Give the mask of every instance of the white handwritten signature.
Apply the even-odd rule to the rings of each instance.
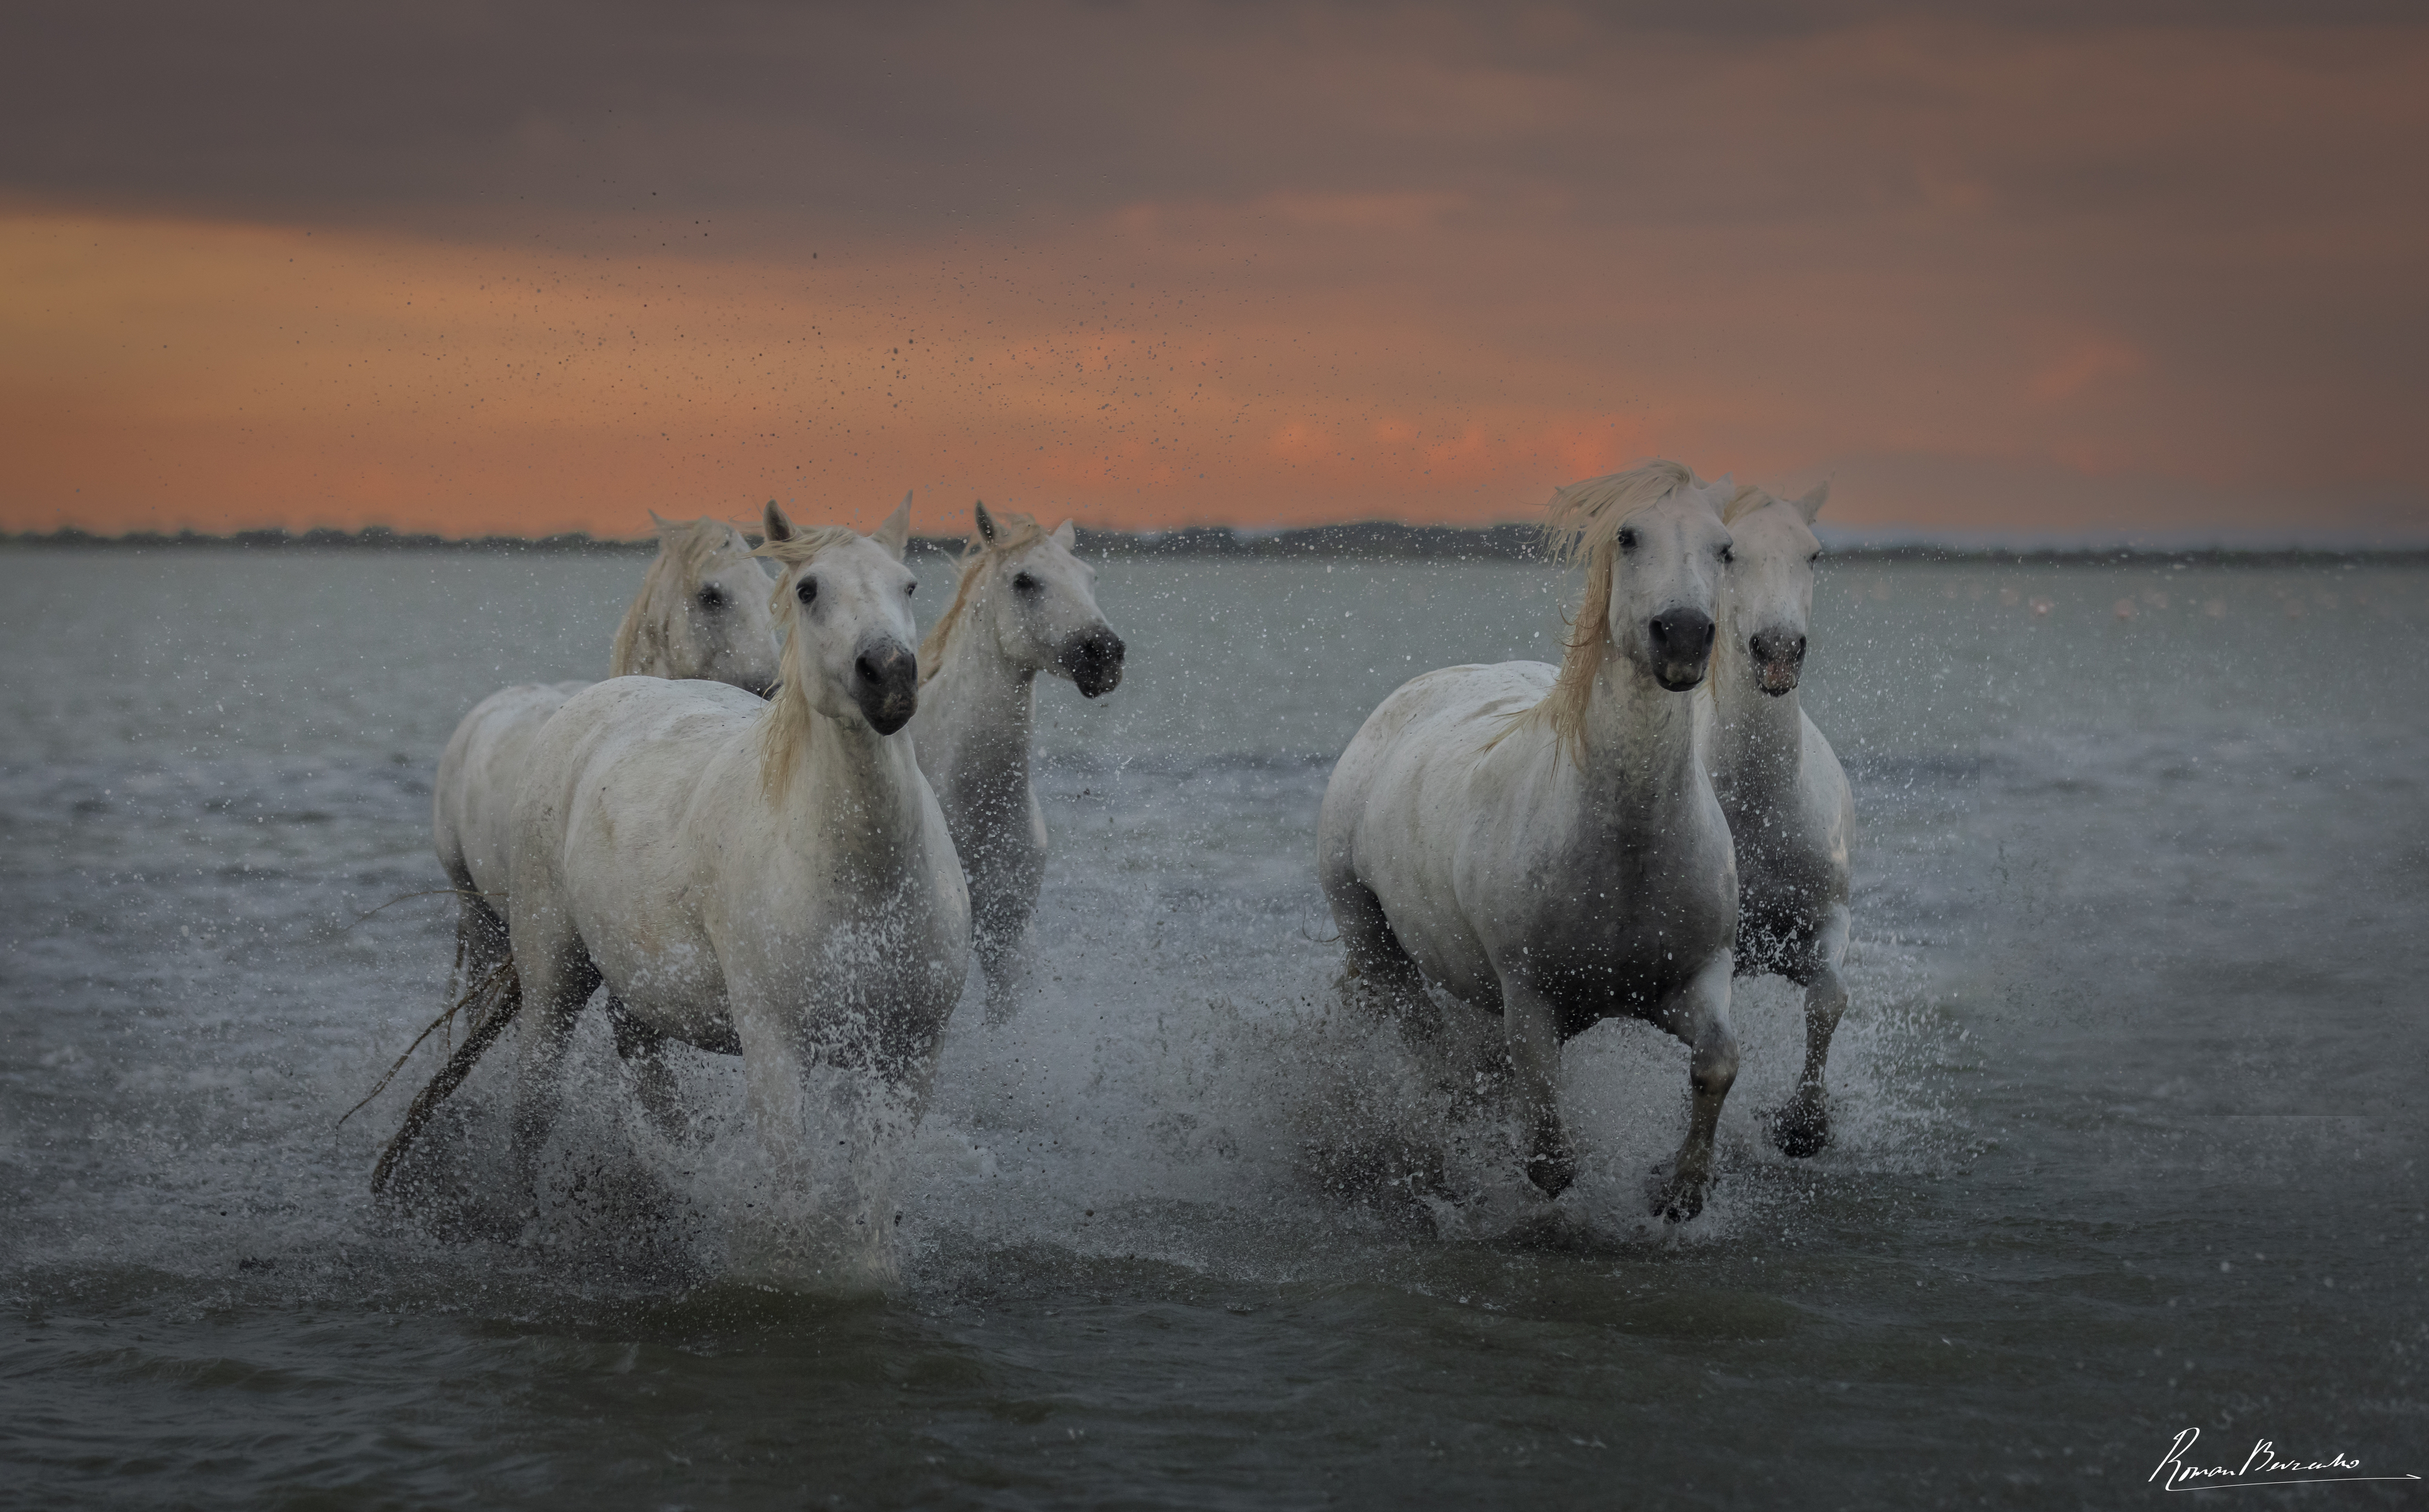
[[[2347,1482],[2419,1481],[2419,1474],[2362,1474],[2363,1462],[2338,1451],[2323,1460],[2280,1455],[2272,1440],[2260,1439],[2239,1466],[2189,1464],[2184,1457],[2199,1440],[2200,1429],[2189,1427],[2181,1431],[2148,1480],[2162,1483],[2164,1491],[2216,1489],[2243,1487]]]

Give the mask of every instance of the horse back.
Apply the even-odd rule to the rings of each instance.
[[[1531,765],[1529,748],[1543,733],[1516,724],[1550,686],[1555,670],[1539,663],[1459,666],[1429,672],[1403,685],[1371,714],[1337,763],[1319,817],[1319,871],[1337,915],[1355,903],[1352,888],[1369,892],[1421,974],[1463,998],[1490,1006],[1499,1000],[1486,940],[1461,882],[1466,861],[1495,846],[1494,829],[1506,815],[1497,790],[1507,785],[1507,774]]]
[[[458,724],[442,754],[434,789],[434,838],[438,859],[457,886],[498,896],[500,912],[509,884],[512,806],[529,752],[541,726],[573,696],[591,684],[578,682],[516,684],[498,690],[474,706]]]
[[[750,694],[722,683],[631,676],[598,683],[569,699],[535,739],[513,809],[514,891],[543,887],[573,908],[577,920],[599,912],[646,914],[670,891],[680,891],[690,868],[694,810],[713,803],[719,775],[750,743],[747,726],[765,706]],[[603,923],[584,932],[604,932]]]

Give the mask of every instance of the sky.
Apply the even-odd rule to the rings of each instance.
[[[0,531],[389,527],[446,534],[645,533],[648,511],[748,519],[771,497],[801,518],[870,525],[909,490],[921,531],[965,531],[972,499],[1102,528],[1527,519],[1557,485],[1660,455],[1784,490],[1827,478],[1839,527],[1957,537],[2429,542],[2429,8],[2381,3],[1530,5],[530,3],[13,3],[0,11]]]

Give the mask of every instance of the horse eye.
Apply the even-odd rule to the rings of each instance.
[[[726,600],[722,591],[715,586],[702,588],[698,596],[697,601],[703,610],[714,612],[721,609],[725,605]]]
[[[1719,559],[1725,565],[1732,564],[1734,560],[1733,547],[1726,545],[1720,549]]]
[[[818,596],[818,585],[816,580],[805,577],[799,582],[796,588],[796,597],[801,603],[807,605],[815,602]]]
[[[1623,551],[1631,551],[1637,547],[1639,538],[1637,532],[1632,528],[1623,528],[1616,537],[1618,548]]]
[[[905,585],[904,590],[906,598],[915,594],[918,584],[916,580]]]
[[[1016,592],[1025,595],[1033,595],[1039,591],[1040,585],[1033,576],[1024,571],[1016,574],[1012,584]]]

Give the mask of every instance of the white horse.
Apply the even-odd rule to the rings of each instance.
[[[718,680],[764,696],[776,679],[780,650],[767,600],[768,581],[738,530],[710,518],[672,523],[651,514],[659,540],[658,551],[613,638],[609,675]],[[532,740],[548,718],[589,682],[511,685],[488,696],[460,721],[441,756],[433,802],[436,849],[459,900],[455,961],[459,979],[478,984],[507,958],[504,901],[508,889],[511,807]]]
[[[1829,1138],[1823,1075],[1831,1039],[1848,999],[1838,971],[1849,939],[1849,844],[1854,823],[1850,786],[1828,743],[1800,707],[1797,690],[1806,647],[1819,543],[1810,527],[1826,499],[1826,483],[1792,503],[1751,486],[1740,489],[1723,517],[1734,536],[1736,560],[1725,583],[1711,684],[1716,715],[1711,758],[1713,785],[1735,841],[1741,892],[1736,969],[1742,975],[1776,972],[1805,989],[1806,1057],[1796,1093],[1772,1123],[1774,1143],[1792,1158],[1817,1154]]]
[[[962,564],[954,601],[930,631],[920,649],[921,698],[911,727],[921,768],[934,786],[967,877],[973,914],[973,945],[985,977],[987,1020],[1000,1023],[1010,1016],[1028,971],[1024,939],[1045,867],[1049,837],[1030,776],[1036,675],[1046,671],[1070,680],[1086,698],[1109,693],[1121,680],[1126,647],[1102,617],[1093,597],[1094,568],[1072,554],[1075,534],[1067,519],[1049,534],[1029,516],[1006,512],[1000,520],[980,504],[974,506],[975,532]]]
[[[575,1017],[602,980],[636,1034],[743,1056],[747,1112],[768,1157],[779,1197],[811,1222],[852,1228],[880,1271],[887,1269],[891,1224],[864,1188],[845,1213],[820,1208],[816,1177],[837,1150],[870,1152],[886,1097],[915,1119],[967,967],[970,906],[951,839],[904,730],[918,701],[906,501],[869,537],[843,528],[797,530],[771,502],[761,553],[782,567],[775,598],[789,627],[779,690],[769,703],[717,683],[622,677],[572,697],[534,740],[514,810],[509,915],[513,964],[524,1003],[515,1129],[518,1170],[527,1186],[558,1109],[561,1061]],[[664,1098],[664,1085],[645,1076],[643,1097]]]
[[[1428,984],[1502,1016],[1530,1179],[1555,1197],[1575,1179],[1575,1158],[1556,1104],[1562,1043],[1608,1016],[1633,1015],[1664,1027],[1691,1047],[1690,1132],[1652,1194],[1655,1210],[1677,1220],[1700,1211],[1719,1112],[1736,1073],[1736,1046],[1728,1022],[1738,891],[1729,834],[1704,758],[1710,700],[1688,696],[1707,675],[1717,599],[1732,542],[1720,518],[1730,485],[1700,484],[1678,464],[1656,462],[1558,491],[1546,527],[1562,555],[1586,561],[1587,584],[1562,667],[1524,663],[1442,668],[1406,683],[1372,713],[1336,764],[1319,814],[1318,869],[1355,976],[1374,985],[1404,1018],[1422,1024]]]

